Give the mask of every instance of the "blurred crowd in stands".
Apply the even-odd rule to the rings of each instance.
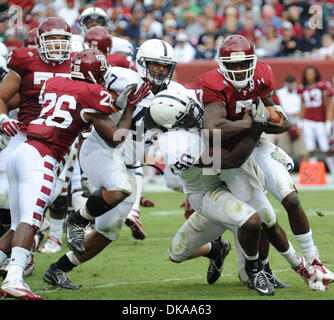
[[[334,57],[334,2],[330,0],[325,1],[267,0],[94,0],[0,0],[0,41],[4,42],[10,51],[14,48],[22,46],[22,41],[27,31],[38,26],[41,21],[51,16],[60,16],[65,19],[72,29],[73,34],[81,33],[78,24],[79,16],[84,9],[91,6],[102,8],[111,18],[110,29],[113,35],[129,39],[136,49],[143,41],[152,38],[162,38],[174,47],[177,62],[184,63],[197,59],[212,59],[216,57],[217,48],[225,36],[238,33],[245,36],[255,43],[258,57],[305,57],[326,59]],[[22,10],[23,24],[21,28],[13,28],[8,12],[9,7],[14,5],[20,6]],[[312,12],[318,14],[317,27],[315,29],[311,16]]]

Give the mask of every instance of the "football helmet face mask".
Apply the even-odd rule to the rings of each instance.
[[[197,130],[203,127],[203,110],[185,91],[167,89],[158,93],[153,99],[150,105],[149,111],[145,114],[145,127],[148,129],[159,128],[163,130],[167,129],[182,128],[187,129],[196,128]]]
[[[62,18],[58,17],[51,17],[46,20],[39,25],[36,36],[38,48],[39,52],[44,55],[47,60],[59,62],[70,59],[71,47],[71,39],[72,35],[70,29],[68,25]]]
[[[112,46],[112,42],[111,37],[107,29],[104,27],[97,26],[92,28],[88,30],[85,37],[84,42],[87,43],[90,48],[94,48],[99,50],[106,55],[110,54],[110,51]]]
[[[24,39],[24,47],[31,48],[38,48],[38,46],[36,40],[37,32],[37,28],[33,28],[35,29],[31,29],[26,35]]]
[[[100,8],[95,7],[91,7],[86,9],[82,12],[82,13],[79,19],[79,25],[82,31],[83,36],[86,34],[89,29],[95,26],[102,26],[107,28],[109,27],[110,19],[104,10]]]
[[[144,42],[139,48],[136,57],[136,67],[138,72],[141,77],[146,79],[153,85],[160,86],[164,84],[168,85],[173,75],[176,64],[174,57],[174,52],[172,47],[166,42],[162,40],[155,39],[151,39]]]
[[[242,88],[246,87],[249,81],[253,78],[257,60],[254,47],[248,39],[242,36],[238,35],[232,35],[225,39],[221,46],[219,50],[219,55],[218,59],[220,70],[228,81],[230,81],[234,86],[238,88]]]
[[[100,51],[96,49],[89,48],[78,52],[72,59],[71,64],[71,78],[74,80],[83,80],[91,83],[104,85],[107,71],[109,66],[106,58],[104,54]]]

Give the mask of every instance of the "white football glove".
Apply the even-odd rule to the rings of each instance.
[[[131,90],[136,90],[138,84],[134,83],[127,86],[126,86],[122,93],[117,97],[116,102],[115,102],[117,107],[122,110],[125,109],[128,103],[128,94],[129,94]]]
[[[252,119],[253,117],[254,122],[263,123],[263,124],[267,123],[270,115],[261,98],[258,98],[257,103],[253,103],[251,109]]]

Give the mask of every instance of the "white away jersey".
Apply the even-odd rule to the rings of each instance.
[[[199,162],[198,161],[206,148],[205,141],[201,136],[199,131],[190,131],[183,129],[178,129],[176,130],[170,130],[159,135],[158,138],[158,145],[164,157],[166,166],[170,167],[171,171],[182,179],[183,191],[185,194],[196,193],[202,193],[218,185],[221,185],[221,181],[217,175],[203,175],[203,169],[193,165]]]
[[[151,93],[138,104],[134,112],[130,130],[123,144],[117,147],[118,152],[120,152],[122,157],[127,165],[133,165],[142,159],[146,150],[149,145],[146,141],[144,123],[144,117],[149,107],[151,102],[154,97],[153,93]],[[130,69],[119,67],[111,67],[112,72],[109,79],[109,85],[108,89],[116,91],[120,95],[126,86],[130,84],[136,83],[138,90],[143,82],[143,80],[138,73]],[[98,134],[94,128],[88,138],[92,139],[100,144],[105,148],[110,148]],[[117,125],[121,118],[124,111],[119,112],[109,116],[115,123]],[[182,89],[187,90],[180,84],[171,80],[168,88]]]

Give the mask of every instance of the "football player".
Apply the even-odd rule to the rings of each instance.
[[[98,49],[106,55],[109,65],[113,66],[117,66],[125,68],[130,68],[131,66],[130,61],[123,55],[118,53],[114,54],[111,54],[111,49],[113,45],[113,38],[110,34],[107,28],[101,26],[97,26],[89,29],[85,35],[84,42],[89,45],[89,47]]]
[[[281,122],[277,124],[269,123],[264,132],[271,133],[280,133],[285,131],[289,128],[289,124],[280,107],[275,105],[271,98],[271,93],[274,88],[274,79],[272,71],[269,65],[265,63],[258,63],[253,46],[246,38],[238,35],[232,35],[225,39],[219,50],[219,68],[208,72],[201,76],[197,84],[199,100],[203,103],[204,107],[205,128],[210,130],[220,129],[223,146],[229,150],[233,149],[236,145],[247,133],[252,125],[250,121],[243,119],[244,114],[248,111],[253,102],[259,101],[267,106],[274,106],[281,111]],[[293,160],[286,155],[284,151],[275,146],[262,137],[251,156],[256,162],[264,174],[265,189],[279,200],[287,212],[291,229],[299,245],[306,260],[305,266],[297,270],[312,289],[319,290],[324,290],[327,284],[334,280],[334,274],[324,267],[318,256],[307,217],[302,207],[296,190],[288,170],[293,169]],[[230,180],[229,190],[237,189],[241,198],[248,199],[247,189],[242,195],[241,184],[236,178],[233,184]],[[322,280],[324,286],[318,286],[318,280]],[[267,235],[272,231],[269,226],[266,230]],[[309,281],[310,275],[314,277]],[[316,287],[312,286],[317,283]]]
[[[29,124],[26,128],[27,141],[19,146],[10,156],[7,173],[9,178],[11,196],[10,201],[10,207],[12,214],[11,231],[14,235],[12,245],[2,237],[0,241],[1,255],[8,254],[11,247],[11,260],[7,268],[7,275],[0,289],[5,296],[29,300],[41,300],[42,298],[32,293],[28,286],[23,282],[22,273],[26,264],[35,231],[41,226],[43,215],[55,192],[56,178],[73,142],[81,131],[93,124],[97,131],[106,139],[106,143],[113,143],[113,138],[117,127],[107,115],[116,112],[120,109],[124,109],[120,122],[125,118],[130,118],[134,111],[135,105],[131,103],[131,98],[137,101],[138,96],[134,94],[135,88],[129,85],[119,97],[121,103],[115,102],[112,96],[104,87],[106,73],[108,69],[108,63],[103,53],[95,49],[85,49],[76,54],[72,59],[71,68],[71,79],[55,77],[46,81],[43,92],[43,105],[40,115]],[[124,105],[124,96],[126,101]]]
[[[89,29],[85,36],[85,41],[90,47],[97,48],[105,54],[110,65],[119,67],[130,68],[131,65],[124,55],[116,53],[114,54],[110,54],[112,46],[112,42],[114,38],[111,38],[108,30],[105,27],[97,26]],[[147,199],[141,196],[141,192],[143,183],[143,169],[138,162],[138,167],[136,171],[135,175],[137,182],[137,189],[138,195],[137,197],[126,224],[130,226],[132,231],[132,235],[137,239],[143,240],[145,236],[142,226],[139,226],[140,220],[140,205],[148,207],[154,206],[154,203]]]
[[[37,32],[37,39],[38,49],[34,48],[18,48],[11,52],[8,61],[9,72],[0,85],[0,124],[3,132],[12,137],[8,145],[0,154],[0,207],[6,210],[9,210],[8,184],[6,173],[6,167],[8,158],[13,151],[22,143],[26,140],[26,131],[27,125],[39,115],[41,107],[40,94],[46,79],[56,76],[69,77],[71,51],[70,46],[71,35],[69,27],[63,19],[58,17],[53,18],[49,18],[39,25]],[[14,106],[19,108],[17,121],[7,116],[8,110],[12,109],[11,102],[16,97],[18,97],[19,104]]]
[[[334,176],[334,155],[330,149],[329,138],[331,134],[332,118],[332,107],[328,93],[330,90],[331,86],[329,81],[321,81],[321,77],[319,71],[313,66],[309,66],[304,69],[302,79],[303,83],[298,86],[298,92],[301,96],[302,100],[302,105],[301,114],[303,134],[305,138],[306,147],[309,154],[309,161],[312,162],[318,161],[315,155],[316,148],[318,143],[321,152],[325,153],[325,158],[331,175]]]
[[[38,48],[38,46],[36,42],[37,30],[39,28],[34,28],[30,30],[29,30],[25,36],[24,39],[23,46],[27,48]]]
[[[179,88],[185,90],[183,86],[171,80],[176,63],[174,59],[173,48],[167,43],[161,40],[152,39],[146,41],[140,46],[136,58],[136,65],[138,72],[120,67],[111,67],[109,77],[109,90],[113,90],[118,93],[123,91],[128,84],[137,83],[139,87],[145,81],[151,84],[151,94],[138,104],[131,122],[130,131],[123,133],[127,136],[124,142],[121,135],[119,141],[114,143],[114,147],[107,146],[94,130],[90,133],[83,143],[80,152],[80,164],[84,173],[89,180],[98,190],[90,195],[85,206],[74,214],[67,217],[67,241],[72,251],[68,252],[48,268],[44,275],[44,280],[53,285],[73,290],[73,285],[68,277],[67,273],[80,264],[91,259],[100,252],[111,242],[117,240],[125,221],[129,218],[129,214],[137,197],[141,192],[137,192],[137,183],[135,176],[138,161],[142,159],[148,144],[146,139],[143,119],[151,101],[155,94],[166,88]],[[84,238],[84,227],[95,217],[95,229]],[[138,216],[133,215],[133,219],[136,223],[134,230],[139,230],[145,234]],[[112,116],[117,123],[119,114]],[[93,210],[98,205],[98,209]]]
[[[237,192],[231,193],[224,185],[221,180],[226,176],[225,171],[230,168],[239,168],[232,171],[234,175],[243,170],[245,161],[250,162],[249,157],[260,137],[268,118],[259,118],[255,116],[253,120],[246,113],[243,119],[249,118],[253,123],[250,132],[232,151],[222,150],[219,154],[220,164],[217,172],[205,172],[203,168],[208,165],[205,154],[209,152],[206,146],[205,136],[200,130],[203,126],[202,116],[203,112],[198,104],[184,92],[167,89],[155,96],[145,117],[145,126],[149,129],[158,128],[165,132],[157,136],[159,147],[163,154],[166,164],[175,175],[181,178],[184,192],[196,212],[184,224],[173,239],[169,255],[172,261],[179,262],[199,256],[204,255],[210,258],[210,263],[207,278],[209,283],[214,283],[219,277],[224,259],[228,250],[220,247],[221,253],[213,257],[213,252],[207,256],[210,247],[207,242],[214,239],[228,229],[234,232],[237,240],[246,256],[247,286],[255,289],[262,295],[274,295],[274,284],[269,281],[259,258],[259,249],[261,233],[261,223],[268,221],[269,210],[272,217],[275,213],[268,201],[265,205],[267,209],[257,213],[249,203],[255,200],[244,202],[238,198]],[[288,247],[287,238],[282,229],[277,225],[276,231],[282,234],[271,241],[278,250],[283,247]],[[221,240],[210,241],[211,247],[215,251]],[[301,263],[292,252],[292,263],[296,266]],[[256,109],[259,114],[265,109],[264,104]],[[251,190],[254,199],[260,197],[255,190]],[[220,268],[214,261],[220,261]],[[222,179],[218,177],[217,173],[221,175]],[[262,198],[266,197],[262,191]],[[257,179],[256,174],[253,179]]]

